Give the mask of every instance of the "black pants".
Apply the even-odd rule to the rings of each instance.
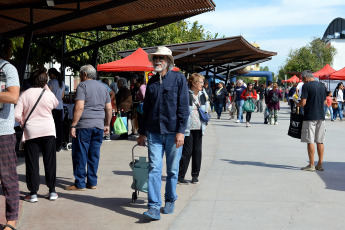
[[[250,122],[251,118],[252,112],[246,112],[246,122]]]
[[[55,125],[56,133],[56,149],[57,151],[61,150],[62,146],[63,138],[63,110],[52,109],[52,113]]]
[[[293,99],[289,99],[291,111],[292,114],[293,112],[296,108],[296,106]]]
[[[179,173],[178,177],[180,181],[181,180],[185,177],[191,157],[192,157],[192,169],[191,173],[192,177],[198,177],[200,172],[202,155],[202,131],[200,130],[191,130],[190,132],[190,136],[186,136],[185,139],[183,147],[182,154],[179,167]]]
[[[39,153],[42,152],[43,159],[45,171],[45,178],[46,184],[49,189],[49,192],[55,192],[56,176],[56,155],[55,136],[45,136],[43,137],[35,138],[26,141],[24,146],[26,169],[26,179],[27,187],[31,194],[36,194],[39,189],[40,182],[39,167]]]

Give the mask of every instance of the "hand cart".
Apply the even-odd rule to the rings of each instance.
[[[132,194],[132,203],[136,203],[135,202],[138,197],[139,193],[139,191],[147,193],[148,186],[148,182],[149,162],[146,160],[148,155],[147,153],[145,156],[137,156],[134,154],[134,150],[138,147],[142,148],[146,148],[146,153],[147,151],[147,145],[143,146],[136,144],[132,149],[132,162],[130,162],[129,166],[130,166],[133,172],[133,182],[131,186],[131,188],[135,190]]]

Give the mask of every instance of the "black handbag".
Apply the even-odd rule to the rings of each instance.
[[[291,113],[290,118],[290,123],[288,133],[288,135],[294,138],[301,139],[302,128],[303,120],[303,115],[301,114],[295,113]]]

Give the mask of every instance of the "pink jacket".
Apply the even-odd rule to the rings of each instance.
[[[37,105],[35,109],[28,120],[26,124],[22,139],[23,141],[40,137],[49,136],[56,136],[55,125],[52,114],[52,110],[58,106],[59,102],[55,96],[46,85],[44,88],[46,90]],[[17,104],[15,108],[15,119],[22,127],[24,123],[26,118],[35,104],[37,100],[43,89],[41,88],[30,88],[23,92],[20,96]]]

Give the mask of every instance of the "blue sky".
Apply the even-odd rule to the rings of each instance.
[[[212,12],[202,14],[189,19],[191,22],[198,21],[205,29],[213,34],[218,33],[220,38],[222,36],[228,37],[241,35],[250,43],[255,42],[259,44],[263,50],[278,52],[278,55],[273,57],[271,61],[262,63],[261,66],[268,66],[271,71],[278,73],[279,67],[283,65],[290,50],[295,49],[308,44],[315,37],[322,37],[329,24],[337,17],[345,18],[345,0],[294,0],[259,0],[255,1],[245,0],[212,0],[216,5],[216,10]]]

